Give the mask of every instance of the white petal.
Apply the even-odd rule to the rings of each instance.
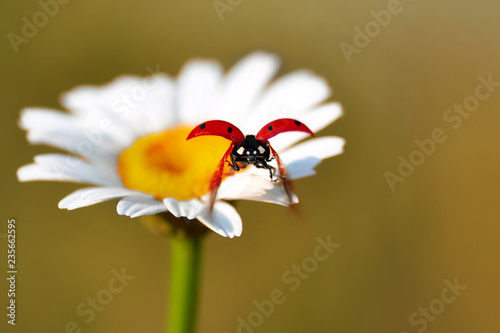
[[[28,140],[32,143],[51,145],[85,157],[100,164],[113,166],[116,162],[116,157],[123,147],[105,132],[101,131],[89,122],[74,115],[45,109],[26,109],[22,111],[20,122],[20,126],[28,131]]]
[[[306,141],[281,153],[280,156],[287,167],[291,179],[301,178],[316,173],[313,169],[323,159],[337,155],[343,152],[344,139],[336,137],[322,137]]]
[[[248,168],[248,170],[227,178],[222,182],[217,194],[217,199],[236,200],[246,197],[256,197],[264,195],[266,191],[272,189],[273,185],[269,178],[265,178],[260,175],[249,172],[255,168]],[[208,200],[208,194],[206,198]]]
[[[58,207],[61,209],[66,209],[70,210],[83,207],[89,206],[98,203],[117,198],[123,197],[127,195],[135,195],[139,194],[139,192],[121,187],[91,187],[78,190],[74,192],[62,199],[59,203]]]
[[[154,75],[153,77],[142,79],[142,87],[144,87],[145,94],[145,98],[136,98],[137,107],[136,108],[137,112],[130,113],[136,117],[130,117],[130,122],[136,125],[144,128],[147,133],[153,133],[162,131],[177,124],[179,119],[178,114],[178,110],[176,110],[176,86],[173,80],[163,75]]]
[[[232,238],[236,236],[240,236],[242,232],[242,223],[241,218],[236,210],[230,204],[220,201],[219,201],[214,204],[214,208],[212,213],[206,211],[197,217],[202,223],[215,232],[225,237]]]
[[[131,93],[133,88],[141,85],[142,78],[135,76],[120,76],[108,84],[100,86],[94,85],[84,85],[77,87],[66,93],[62,97],[61,102],[66,108],[84,116],[92,117],[99,116],[106,113],[109,117],[114,118],[119,114],[119,106],[126,105],[130,107],[133,105],[132,101],[127,99],[127,94]]]
[[[185,201],[180,201],[174,198],[165,198],[163,201],[169,212],[176,217],[185,217],[190,220],[195,218],[201,214],[206,208],[207,210],[207,205],[203,203],[197,199],[192,199]]]
[[[254,196],[248,195],[240,197],[243,200],[249,200],[269,203],[276,204],[284,206],[290,206],[290,200],[287,195],[284,189],[278,184],[274,184],[272,188],[265,191],[264,195]],[[299,202],[299,200],[295,193],[291,193],[292,198],[292,203],[295,204]]]
[[[141,216],[149,215],[153,215],[167,210],[166,206],[162,202],[157,200],[151,195],[143,194],[145,195],[128,196],[120,200],[117,206],[117,213],[120,215],[125,215],[134,218]]]
[[[253,112],[248,117],[248,121],[245,125],[245,128],[249,133],[257,131],[268,122],[273,119],[280,118],[293,118],[318,104],[330,96],[331,91],[325,80],[308,71],[298,71],[285,76],[281,78],[271,85],[265,93]]]
[[[247,200],[263,202],[281,205],[284,206],[289,206],[290,204],[289,199],[285,191],[280,185],[271,183],[271,188],[267,188],[261,191],[246,191],[242,189],[238,196],[221,196],[220,199],[233,200]],[[299,201],[298,197],[292,192],[292,203],[298,203]]]
[[[260,172],[264,171],[250,166],[248,169],[233,176],[226,178],[222,183],[217,194],[217,199],[222,200],[251,200],[288,206],[290,203],[285,191],[281,186],[270,181],[267,172]],[[297,203],[298,199],[295,194],[292,194],[293,203]],[[206,200],[210,199],[208,194],[201,199]]]
[[[293,180],[294,179],[302,178],[314,175],[317,172],[313,169],[323,160],[315,157],[306,157],[306,158],[299,160],[294,161],[287,165],[286,167],[289,178]]]
[[[217,107],[217,117],[223,119],[230,121],[237,121],[241,115],[249,111],[251,104],[255,103],[257,97],[275,74],[279,67],[280,62],[278,57],[264,52],[256,52],[247,56],[238,62],[229,72],[223,83],[220,102]]]
[[[325,159],[339,154],[343,152],[343,147],[346,141],[342,138],[329,136],[322,137],[308,140],[281,153],[280,156],[285,164],[289,164],[293,161],[303,159],[307,157],[315,157],[319,159]]]
[[[48,180],[83,182],[99,185],[121,185],[121,179],[115,174],[104,171],[78,158],[60,154],[43,154],[34,157],[35,163],[24,166],[18,169],[17,174],[19,181]]]
[[[315,133],[326,127],[337,119],[342,115],[342,109],[340,103],[330,103],[318,107],[295,118],[297,119],[306,125]],[[281,151],[291,146],[297,142],[309,136],[307,133],[299,132],[285,132],[270,139],[270,142],[273,148],[277,151]]]
[[[128,145],[140,134],[126,123],[126,119],[129,115],[133,105],[129,95],[133,87],[139,85],[140,78],[123,76],[116,79],[112,82],[103,86],[79,86],[62,95],[61,104],[79,116],[95,124],[106,123],[112,130],[113,136],[124,145]]]
[[[129,144],[136,138],[158,130],[174,123],[175,86],[172,80],[165,76],[158,75],[148,78],[143,78],[132,76],[123,76],[104,86],[85,86],[79,87],[65,94],[62,99],[62,104],[83,117],[91,120],[95,123],[108,122],[113,129],[112,134],[117,137],[125,144]]]
[[[178,110],[180,119],[186,123],[196,124],[209,119],[212,112],[216,97],[216,91],[220,83],[222,75],[222,69],[218,63],[207,61],[191,61],[184,66],[179,76],[178,83],[179,87],[178,94]]]

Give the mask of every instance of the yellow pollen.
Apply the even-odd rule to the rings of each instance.
[[[156,199],[162,200],[163,198],[172,197],[182,201],[200,197],[209,192],[211,179],[224,152],[229,148],[230,142],[224,138],[211,136],[204,136],[185,141],[193,127],[181,126],[160,133],[149,135],[139,139],[130,147],[122,152],[119,158],[118,170],[125,187],[154,195]]]

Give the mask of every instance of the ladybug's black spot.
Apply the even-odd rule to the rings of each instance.
[[[204,129],[206,126],[206,124],[204,123],[200,125],[200,129]]]
[[[271,124],[268,128],[269,131],[273,131],[273,127]]]
[[[301,124],[301,122],[297,120],[295,120],[295,124],[298,126],[302,125]]]
[[[229,126],[227,130],[228,133],[231,133],[233,131],[232,127]]]

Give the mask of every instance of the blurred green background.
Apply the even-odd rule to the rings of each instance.
[[[398,7],[391,1],[220,0],[233,9],[219,16],[212,1],[69,1],[15,52],[7,33],[22,34],[23,16],[30,20],[43,7],[36,1],[1,1],[1,79],[2,221],[0,233],[6,233],[8,217],[17,218],[18,271],[17,326],[7,328],[16,332],[64,332],[66,323],[74,321],[83,332],[162,332],[167,290],[169,251],[168,240],[152,235],[139,221],[116,215],[114,201],[70,212],[57,209],[57,201],[82,185],[50,182],[17,183],[15,169],[32,161],[34,154],[53,152],[52,148],[29,145],[16,123],[22,107],[41,106],[59,109],[59,95],[81,84],[105,84],[121,74],[148,75],[147,65],[176,76],[184,62],[194,57],[219,59],[227,69],[247,53],[261,49],[282,57],[281,74],[307,67],[325,78],[335,90],[332,100],[342,102],[346,115],[320,134],[346,137],[345,153],[320,164],[317,176],[296,181],[302,215],[289,217],[285,208],[256,202],[241,202],[238,207],[245,225],[242,237],[230,240],[211,233],[204,243],[203,271],[198,332],[478,332],[500,332],[499,210],[500,86],[495,89],[455,131],[443,118],[448,109],[474,95],[479,76],[500,82],[500,3],[496,1],[401,1]],[[442,128],[448,138],[392,192],[383,173],[397,173],[400,155],[407,158],[417,147],[414,141],[428,139],[435,128]],[[95,297],[122,267],[135,278],[89,323],[75,309],[89,297]],[[293,291],[282,275],[314,254],[318,237],[328,237],[342,245]],[[273,289],[280,289],[286,298],[269,317],[256,315],[255,301],[268,300]],[[351,54],[349,64],[339,45],[355,44],[356,26],[363,30],[368,23],[370,43]],[[446,280],[454,282],[468,287],[449,304],[440,301]],[[371,13],[389,8],[399,12],[378,32]],[[1,328],[6,327],[7,286],[4,278],[0,284]],[[6,240],[0,237],[0,267],[6,272]],[[258,328],[239,328],[238,316],[248,322],[249,315]],[[418,309],[432,307],[427,318]]]

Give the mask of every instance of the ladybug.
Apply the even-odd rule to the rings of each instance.
[[[188,136],[187,140],[200,136],[209,135],[220,136],[232,142],[220,161],[211,180],[210,189],[211,194],[210,199],[210,210],[212,210],[214,204],[217,191],[222,181],[224,174],[224,166],[227,161],[232,170],[237,171],[243,169],[252,164],[256,167],[269,170],[269,175],[272,182],[277,182],[279,181],[289,200],[290,205],[293,204],[292,196],[291,183],[287,176],[286,170],[283,163],[275,150],[273,149],[268,140],[278,134],[293,131],[298,131],[307,133],[314,137],[314,133],[304,124],[297,120],[288,118],[284,118],[269,122],[255,135],[243,135],[240,129],[228,122],[220,120],[213,120],[204,122],[193,129]],[[279,171],[279,177],[275,177],[276,168],[267,163],[276,158]]]

